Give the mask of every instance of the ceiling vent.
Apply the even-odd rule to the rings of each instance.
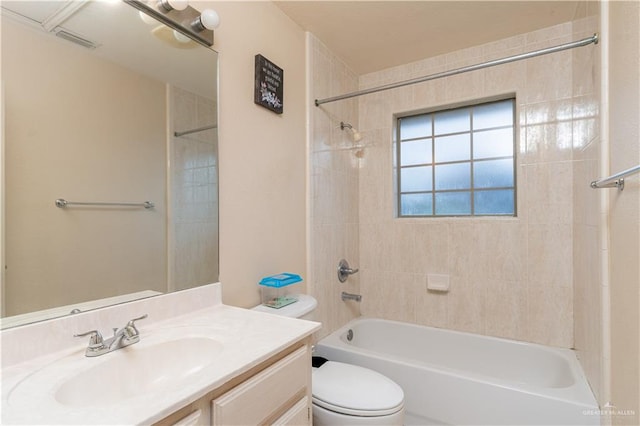
[[[84,47],[90,49],[94,49],[98,47],[98,44],[73,34],[65,30],[62,29],[54,33],[56,36]]]

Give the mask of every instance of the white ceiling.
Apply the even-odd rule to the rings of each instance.
[[[192,42],[187,44],[177,43],[171,30],[157,22],[148,25],[141,19],[137,10],[121,1],[96,1],[86,2],[50,32],[44,29],[42,23],[66,6],[68,2],[47,0],[43,1],[11,1],[1,0],[2,16],[25,25],[25,28],[36,31],[44,37],[51,37],[68,48],[75,48],[80,52],[114,62],[141,74],[180,87],[193,93],[215,99],[217,82],[217,53]],[[96,44],[97,48],[90,50],[58,38],[54,35],[60,28]],[[2,42],[18,43],[19,39]]]
[[[576,13],[578,1],[459,1],[455,0],[435,1],[346,1],[309,1],[275,1],[276,5],[302,28],[313,33],[351,68],[360,75],[516,35],[572,20]]]

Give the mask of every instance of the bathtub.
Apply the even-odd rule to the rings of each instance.
[[[405,393],[406,425],[599,425],[598,406],[573,351],[491,337],[379,319],[358,318],[316,343],[314,355],[370,368],[387,376],[400,385]]]

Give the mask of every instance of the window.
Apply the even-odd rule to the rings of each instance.
[[[398,217],[433,216],[484,216],[488,215],[515,216],[515,134],[514,129],[515,99],[509,99],[458,108],[401,117],[397,118],[397,177]]]

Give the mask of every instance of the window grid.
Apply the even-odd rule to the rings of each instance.
[[[397,207],[398,217],[426,217],[473,216],[516,216],[516,190],[515,133],[516,129],[515,122],[515,99],[512,98],[498,101],[475,104],[447,110],[435,111],[411,116],[399,117],[396,129],[396,138],[398,142],[396,148],[396,157],[398,162],[397,185]],[[513,186],[494,186],[482,188],[475,188],[474,164],[490,161],[513,159],[513,173],[512,178]],[[504,129],[511,129],[513,137],[512,148],[512,156],[499,156],[479,158],[474,158],[474,141],[476,134]],[[510,102],[512,111],[511,125],[488,127],[476,130],[474,126],[474,113],[476,108],[498,102]],[[477,214],[475,206],[475,193],[482,192],[498,191],[502,190],[513,190],[513,213],[497,213]],[[468,188],[456,189],[436,189],[436,166],[451,164],[469,164],[470,181]],[[469,135],[469,160],[460,160],[436,162],[436,139],[458,135]],[[435,127],[435,117],[438,113],[469,108],[469,130],[465,131],[436,134]],[[469,193],[470,203],[470,213],[458,214],[437,214],[437,197],[438,193]],[[431,167],[431,191],[401,191],[402,185],[402,170],[418,167]],[[402,167],[402,157],[401,150],[403,142],[426,140],[430,142],[431,150],[431,162],[413,164]],[[431,130],[429,135],[405,139],[401,139],[401,122],[403,118],[414,117],[422,115],[429,116]],[[431,200],[431,214],[403,214],[402,205],[402,196],[411,194],[430,194]]]

